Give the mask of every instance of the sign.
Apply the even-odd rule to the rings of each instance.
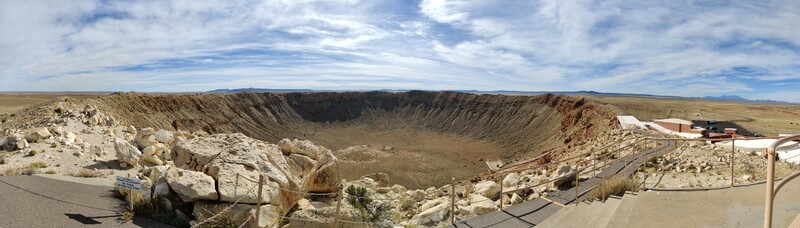
[[[115,186],[118,187],[131,190],[141,190],[141,180],[133,178],[129,178],[118,176],[116,176],[116,181]]]

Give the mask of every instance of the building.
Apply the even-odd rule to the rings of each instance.
[[[732,135],[734,137],[736,136],[737,132],[737,128],[725,128],[724,131],[725,134]]]
[[[668,130],[678,133],[682,133],[699,134],[707,138],[707,131],[701,128],[699,129],[695,129],[694,124],[690,121],[674,118],[667,119],[657,119],[652,122]]]

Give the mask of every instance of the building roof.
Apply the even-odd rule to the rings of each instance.
[[[655,119],[654,121],[660,122],[673,123],[680,124],[690,125],[694,124],[690,121],[685,120],[676,118],[669,118],[667,119]]]

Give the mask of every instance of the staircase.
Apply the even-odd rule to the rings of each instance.
[[[581,228],[586,227],[626,227],[637,196],[637,193],[627,192],[623,197],[611,196],[605,202],[595,201],[591,203],[583,202],[577,205],[572,204],[565,207],[560,210],[542,222],[537,227]]]

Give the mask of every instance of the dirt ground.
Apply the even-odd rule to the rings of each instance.
[[[789,133],[800,134],[800,104],[770,103],[741,102],[737,101],[719,101],[698,99],[678,98],[627,97],[623,96],[587,96],[592,99],[615,106],[624,114],[632,115],[643,121],[649,121],[653,119],[670,118],[680,118],[688,120],[711,120],[731,122],[755,133],[759,133],[766,136],[775,136]]]
[[[94,93],[87,94],[73,93],[0,93],[0,115],[5,114],[10,114],[28,107],[30,107],[43,102],[47,102],[58,97],[70,97],[79,99],[84,98],[92,98],[104,96],[106,94]]]
[[[497,158],[501,151],[500,147],[490,142],[478,140],[466,136],[438,132],[416,128],[411,126],[383,125],[374,122],[326,128],[307,138],[319,145],[329,147],[342,162],[340,166],[342,170],[350,170],[344,173],[344,179],[353,180],[363,175],[380,172],[388,173],[390,184],[401,184],[409,188],[424,188],[446,184],[449,179],[463,180],[475,176],[481,171],[486,170],[484,160]]]

